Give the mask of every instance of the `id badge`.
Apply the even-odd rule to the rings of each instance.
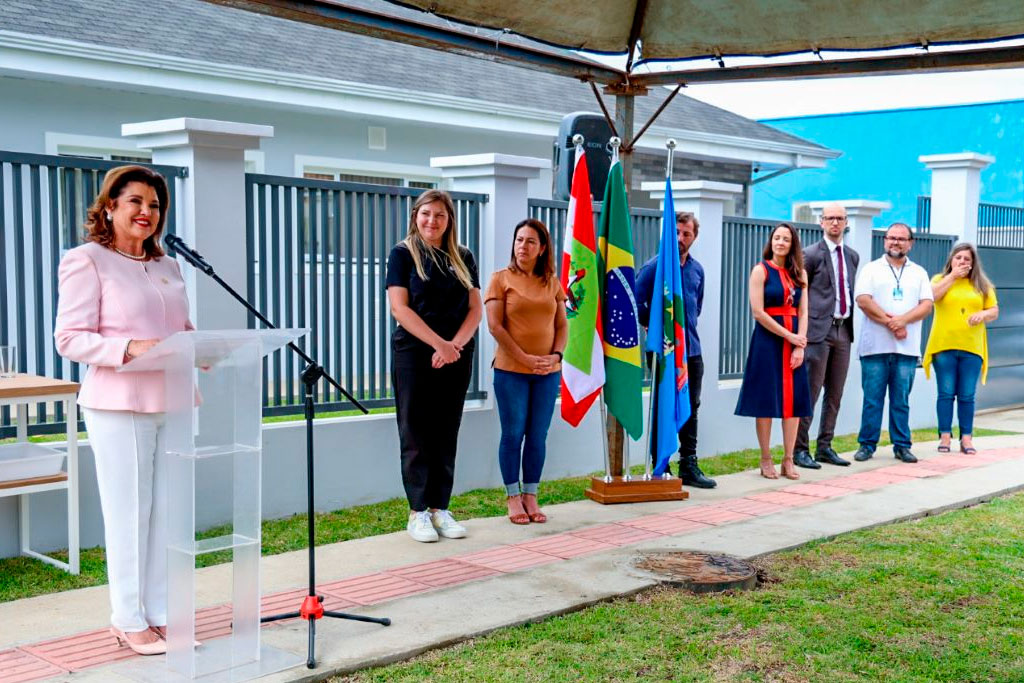
[[[892,294],[892,298],[894,302],[903,302],[903,291],[901,287],[897,286],[898,287],[894,287]]]

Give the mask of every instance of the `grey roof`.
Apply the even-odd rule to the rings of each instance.
[[[522,68],[348,33],[193,0],[5,0],[0,3],[0,29],[213,62],[407,89],[411,92],[434,92],[500,103],[533,106],[539,110],[560,113],[598,110],[589,86],[575,80]],[[671,128],[795,145],[826,150],[823,146],[680,94],[665,110],[657,123]],[[668,94],[661,90],[636,100],[637,128],[644,123]],[[379,0],[358,0],[358,5],[390,12],[409,12]],[[610,112],[614,106],[611,98],[606,98]]]

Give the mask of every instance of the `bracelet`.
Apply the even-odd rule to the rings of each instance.
[[[133,340],[129,339],[125,346],[124,355],[130,359],[134,359],[135,357],[134,355],[130,353],[129,349],[131,344]]]
[[[559,359],[559,363],[560,362],[564,359],[563,353],[559,351],[554,351],[551,353],[558,355]]]

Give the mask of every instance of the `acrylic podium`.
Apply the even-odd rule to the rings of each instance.
[[[151,680],[239,681],[253,679],[303,662],[302,657],[260,644],[261,467],[262,421],[262,357],[307,333],[301,329],[180,332],[165,339],[144,354],[118,369],[123,372],[162,372],[165,377],[169,517],[168,528],[168,650],[165,668]],[[232,592],[224,598],[232,604],[232,628],[230,637],[218,638],[194,647],[196,632],[196,558],[201,555],[225,551],[232,552]],[[209,525],[212,510],[218,524],[230,517],[230,529],[226,535],[196,540],[197,525]]]

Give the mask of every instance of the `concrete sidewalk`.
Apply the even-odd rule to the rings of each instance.
[[[260,679],[267,681],[317,680],[327,675],[405,659],[429,649],[477,636],[501,627],[541,619],[654,585],[657,581],[631,568],[631,559],[643,550],[700,549],[750,558],[851,531],[963,507],[1024,488],[1024,435],[977,438],[978,456],[937,455],[934,442],[914,445],[921,462],[911,466],[894,460],[890,448],[881,448],[873,460],[846,468],[826,466],[817,471],[800,470],[801,481],[765,480],[752,471],[720,477],[717,490],[690,490],[689,501],[608,506],[582,501],[547,507],[549,523],[515,527],[502,518],[468,520],[469,538],[417,545],[403,532],[345,542],[317,549],[319,586],[327,608],[393,618],[392,627],[327,619],[317,622],[318,669],[295,668]],[[118,647],[106,632],[109,609],[105,586],[0,604],[0,682],[47,680],[124,681],[144,670],[157,674],[164,666],[163,657],[139,658]],[[302,551],[262,558],[262,574],[265,614],[298,609],[306,579],[306,553]],[[209,643],[229,632],[230,564],[198,571],[199,638]],[[264,627],[264,643],[305,657],[307,622],[295,620]],[[1024,411],[979,417],[980,425],[996,421],[1001,429],[1024,429]]]

